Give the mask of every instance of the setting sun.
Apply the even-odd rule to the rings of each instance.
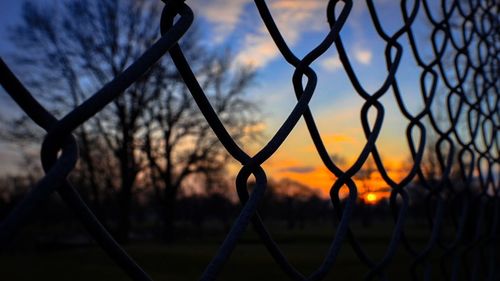
[[[377,195],[374,193],[368,193],[365,197],[365,199],[366,203],[370,204],[374,204],[377,203],[378,199]]]

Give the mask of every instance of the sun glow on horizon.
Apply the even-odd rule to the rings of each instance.
[[[378,203],[379,199],[377,195],[375,193],[371,192],[365,195],[364,200],[367,204],[371,204],[370,205]]]

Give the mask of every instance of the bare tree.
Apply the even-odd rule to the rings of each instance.
[[[362,194],[367,194],[373,191],[372,189],[373,181],[372,183],[373,177],[373,173],[377,172],[377,168],[374,162],[373,158],[369,157],[363,165],[361,169],[354,175],[355,179],[357,179],[362,182],[363,186],[363,190]]]
[[[185,86],[181,83],[167,83],[163,80],[158,80],[160,91],[156,102],[147,113],[146,123],[145,140],[143,149],[147,157],[150,169],[150,177],[156,190],[160,204],[164,207],[161,214],[165,227],[165,238],[170,241],[173,237],[173,225],[175,214],[175,203],[179,190],[187,177],[194,175],[203,176],[212,187],[228,162],[228,155],[189,95]],[[235,72],[231,66],[231,56],[226,53],[220,55],[213,55],[200,59],[199,80],[212,102],[213,107],[236,141],[241,141],[251,127],[257,124],[259,119],[254,117],[256,112],[254,105],[246,100],[243,95],[253,80],[254,72],[248,68],[242,68]]]
[[[126,243],[131,226],[130,218],[134,187],[138,175],[142,172],[151,174],[155,180],[153,184],[157,186],[156,178],[163,181],[164,203],[173,208],[176,193],[183,179],[191,173],[221,169],[225,164],[223,152],[190,99],[189,94],[169,60],[163,60],[137,81],[109,106],[79,128],[76,133],[81,146],[81,169],[88,177],[89,184],[92,188],[93,199],[98,206],[101,189],[116,191],[120,211],[116,229],[117,238]],[[30,75],[25,81],[36,90],[54,111],[62,113],[75,107],[110,80],[120,73],[151,45],[159,35],[159,19],[162,7],[160,1],[134,0],[69,1],[43,7],[27,2],[23,8],[23,21],[12,30],[12,38],[18,47],[14,62]],[[222,116],[228,127],[243,135],[247,119],[241,116],[233,120],[228,116],[234,111],[243,116],[250,108],[242,95],[254,76],[251,70],[244,68],[234,71],[230,64],[214,54],[204,55],[197,46],[197,36],[193,33],[185,38],[182,45],[195,70],[205,77],[203,84],[212,89],[216,111]],[[95,153],[95,147],[105,148],[113,154],[103,163]],[[111,171],[105,171],[105,177],[99,175],[105,164]]]

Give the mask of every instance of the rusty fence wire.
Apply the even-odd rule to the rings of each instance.
[[[0,244],[6,245],[14,234],[25,225],[27,219],[52,193],[57,192],[77,216],[90,234],[123,271],[134,280],[152,280],[110,235],[80,197],[78,192],[67,179],[78,159],[78,147],[72,132],[116,98],[168,52],[196,103],[224,147],[242,165],[235,182],[242,208],[231,229],[199,280],[215,280],[249,224],[253,226],[276,263],[292,280],[324,280],[333,267],[337,260],[341,247],[352,247],[357,257],[369,269],[364,279],[387,280],[386,268],[392,261],[399,246],[413,258],[409,271],[414,280],[430,280],[431,257],[434,249],[439,248],[444,251],[443,258],[452,266],[442,266],[443,278],[456,281],[464,273],[467,280],[499,280],[498,242],[500,170],[500,3],[495,0],[401,0],[399,4],[404,25],[389,33],[381,22],[377,5],[371,0],[366,0],[371,21],[378,35],[385,43],[385,80],[379,89],[371,92],[364,87],[352,65],[340,33],[353,10],[353,0],[329,0],[326,13],[330,29],[323,41],[301,59],[295,55],[282,36],[265,1],[254,0],[260,16],[281,54],[294,70],[292,81],[297,103],[272,139],[254,156],[248,155],[231,137],[214,110],[177,43],[190,27],[194,15],[188,4],[182,1],[166,0],[161,19],[161,37],[127,69],[65,116],[58,120],[37,101],[1,60],[0,65],[0,82],[9,95],[35,123],[47,131],[42,147],[41,158],[46,174],[0,225]],[[266,191],[266,173],[261,166],[275,153],[303,116],[311,138],[324,165],[336,179],[331,183],[330,196],[338,222],[333,239],[323,261],[312,274],[306,276],[294,267],[280,249],[260,217],[256,208]],[[317,81],[316,72],[309,66],[332,47],[337,51],[344,70],[356,92],[364,101],[360,116],[365,137],[363,149],[352,166],[345,170],[332,160],[319,132],[308,104],[315,92]],[[352,215],[358,196],[357,187],[353,178],[370,156],[390,190],[389,201],[394,223],[391,238],[381,259],[371,258],[351,228]],[[405,177],[398,182],[390,176],[377,148],[377,140],[384,124],[384,107],[379,99],[392,93],[400,110],[409,123],[406,129],[406,138],[413,162]],[[403,51],[411,52],[420,72],[420,95],[425,107],[413,114],[403,100],[397,75]],[[412,189],[425,191],[429,234],[424,246],[416,246],[405,229]],[[422,164],[430,133],[438,136],[434,147],[441,173],[439,179],[429,179],[423,171]],[[426,42],[416,39],[415,23],[417,17],[425,17],[431,24],[431,35]],[[451,216],[453,227],[452,239],[442,239],[442,232],[447,216]],[[253,175],[256,181],[254,191],[248,192],[247,180]],[[348,196],[341,200],[340,190],[347,186]],[[403,50],[402,39],[408,40],[410,49]],[[451,174],[458,163],[458,180]],[[430,56],[421,54],[424,47],[432,51]],[[436,108],[435,102],[440,98],[446,102]],[[374,120],[369,120],[369,111],[376,112]],[[448,121],[444,126],[440,120],[443,114]],[[416,273],[419,268],[424,270],[423,277]],[[466,255],[474,257],[465,261]]]

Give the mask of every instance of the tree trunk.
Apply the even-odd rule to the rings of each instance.
[[[95,214],[104,225],[104,217],[102,213],[102,208],[101,203],[100,192],[98,184],[96,178],[96,174],[93,160],[92,156],[90,152],[91,146],[86,132],[83,128],[80,132],[80,136],[82,147],[80,151],[82,159],[85,163],[85,165],[89,174],[89,181],[91,186],[92,200],[92,204]]]
[[[131,227],[130,217],[131,213],[132,188],[134,180],[131,175],[124,175],[123,178],[125,181],[122,185],[119,195],[119,216],[117,229],[116,238],[120,243],[129,243],[129,235]]]
[[[132,190],[137,172],[135,170],[133,150],[130,139],[130,135],[127,134],[128,130],[124,129],[122,149],[119,154],[120,160],[121,184],[121,189],[119,193],[119,217],[117,231],[117,239],[122,243],[129,243],[129,234],[131,227],[131,210]]]
[[[175,239],[175,229],[174,225],[175,219],[175,206],[176,202],[177,188],[167,187],[165,191],[163,214],[164,229],[163,238],[167,243],[172,243]]]

